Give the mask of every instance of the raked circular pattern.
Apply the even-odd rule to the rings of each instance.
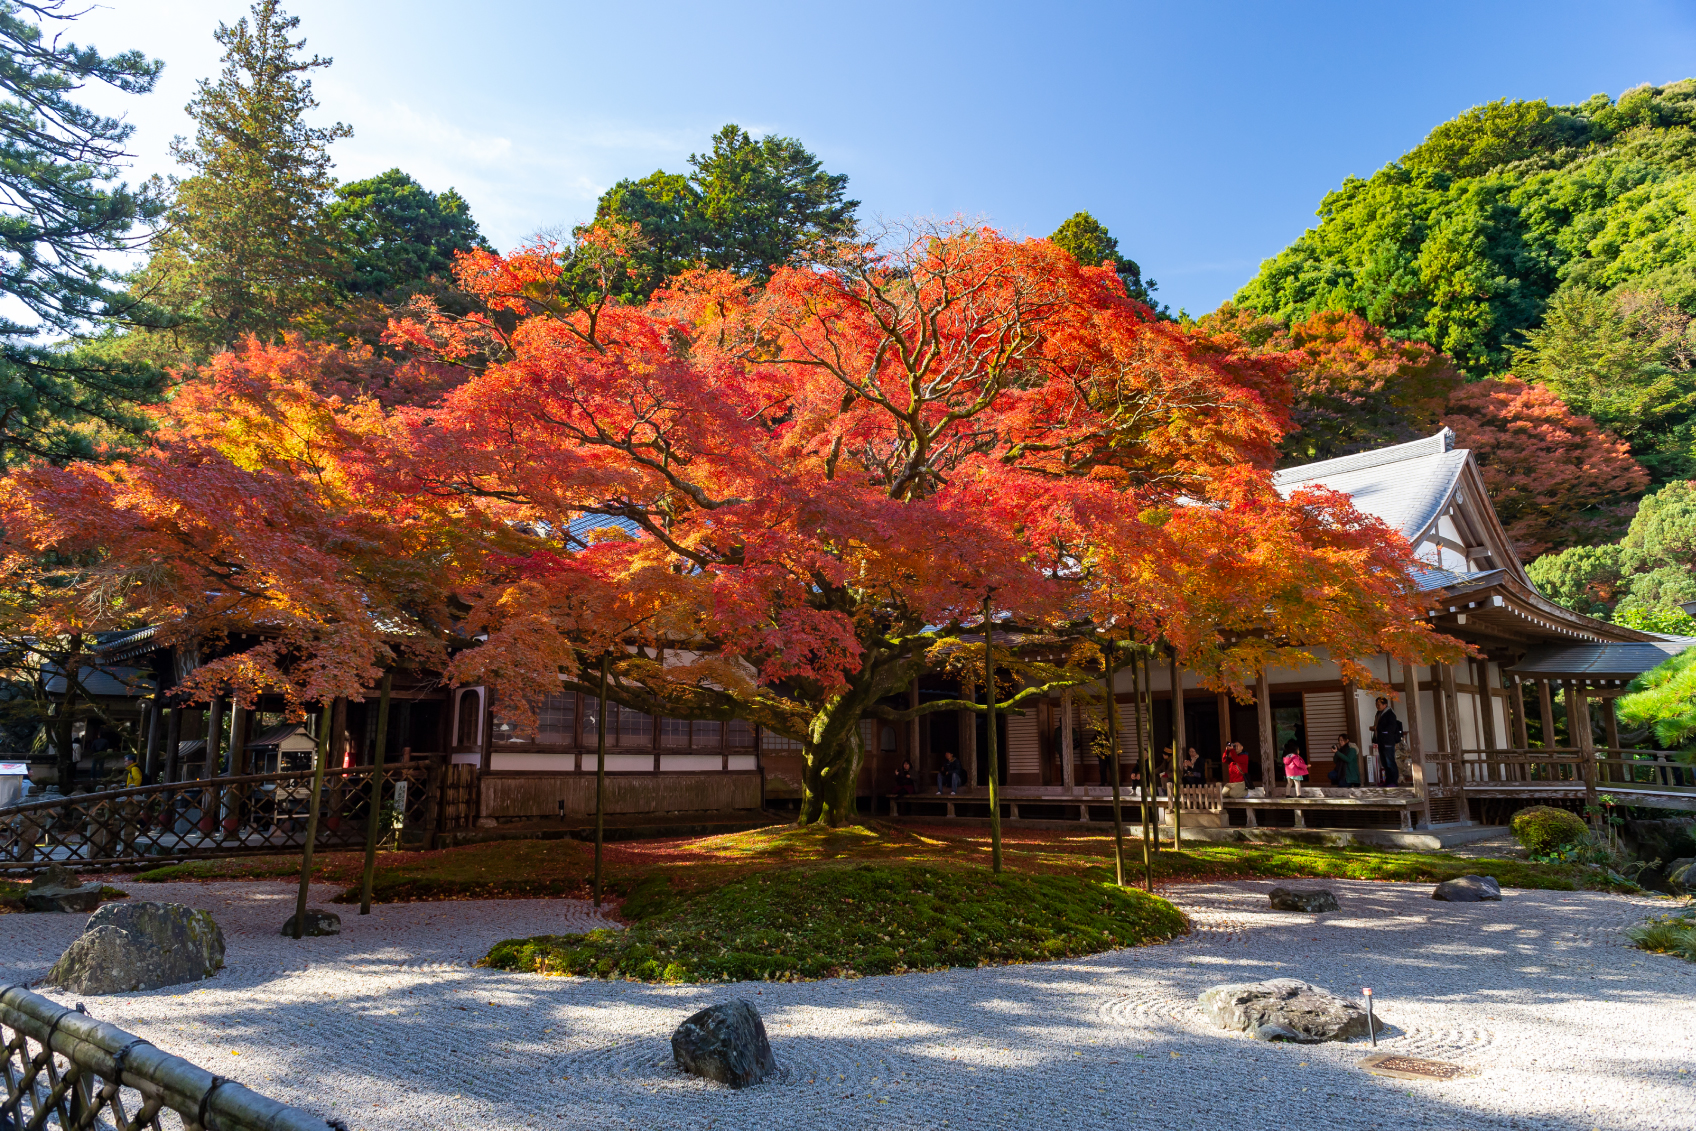
[[[556,899],[379,905],[366,918],[315,890],[313,903],[342,915],[342,935],[296,942],[278,934],[295,896],[287,883],[145,884],[123,881],[134,897],[180,901],[212,911],[227,935],[229,968],[201,985],[84,1000],[93,1014],[269,1095],[344,1120],[356,1131],[414,1128],[932,1128],[1121,1128],[1131,1120],[1204,1130],[1323,1123],[1329,1128],[1465,1129],[1662,1129],[1688,1126],[1696,1103],[1696,965],[1627,948],[1622,931],[1666,902],[1596,893],[1508,891],[1502,903],[1452,905],[1430,900],[1430,886],[1327,881],[1342,909],[1319,915],[1271,911],[1268,881],[1179,886],[1169,890],[1197,928],[1175,942],[1048,964],[782,985],[655,986],[482,970],[471,966],[499,938],[609,926],[583,903]],[[1468,1075],[1446,1082],[1392,1081],[1359,1070],[1367,1043],[1273,1046],[1210,1027],[1194,1002],[1207,986],[1283,976],[1353,995],[1369,984],[1386,1027],[1378,1049],[1462,1063]],[[766,1085],[737,1092],[684,1075],[671,1062],[669,1034],[689,1012],[735,995],[750,998],[763,1013],[781,1072]],[[0,915],[0,981],[38,979],[81,927],[83,916]]]

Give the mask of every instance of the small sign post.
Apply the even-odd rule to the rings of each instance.
[[[1370,1039],[1372,1047],[1376,1048],[1375,1020],[1373,1012],[1372,991],[1369,987],[1363,987],[1363,993],[1365,997]]]

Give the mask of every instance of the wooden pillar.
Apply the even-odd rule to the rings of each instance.
[[[1442,676],[1443,665],[1433,664],[1430,668],[1436,733],[1433,737],[1436,751],[1444,753],[1450,753],[1447,722],[1448,714],[1447,703]]]
[[[1428,770],[1425,758],[1425,748],[1418,675],[1415,665],[1403,663],[1404,722],[1405,740],[1409,750],[1409,758],[1414,787],[1420,798],[1426,802],[1425,824],[1430,825]]]
[[[919,777],[919,736],[924,730],[924,716],[914,716],[907,726],[907,758],[912,761],[912,776],[916,782],[923,782],[924,778]],[[912,687],[911,694],[907,695],[907,700],[914,710],[919,710],[919,677],[912,677]]]
[[[1552,703],[1551,682],[1544,677],[1536,681],[1539,700],[1539,714],[1542,736],[1542,748],[1552,750],[1555,746],[1555,718]]]
[[[1228,745],[1233,741],[1231,725],[1232,704],[1230,694],[1221,691],[1217,696],[1217,709],[1221,747]]]
[[[958,756],[965,770],[967,786],[976,788],[977,783],[976,732],[976,712],[963,710],[958,712],[959,728],[959,744],[961,748]],[[975,703],[975,692],[969,680],[961,679],[960,684],[960,698]]]
[[[156,783],[161,767],[160,762],[166,731],[165,707],[162,690],[157,690],[149,703],[149,720],[142,768],[144,784]]]
[[[1174,848],[1181,848],[1183,777],[1187,743],[1183,679],[1176,652],[1170,654],[1169,674],[1173,739],[1168,795],[1171,805]]]
[[[1449,754],[1458,762],[1462,757],[1462,746],[1458,697],[1452,664],[1441,665],[1443,695],[1445,710]],[[1461,773],[1457,767],[1456,774]]]
[[[1063,691],[1060,698],[1060,733],[1061,755],[1063,768],[1062,781],[1063,786],[1069,789],[1076,785],[1075,744],[1073,724],[1074,708],[1073,692],[1069,689]]]
[[[1600,699],[1603,716],[1605,740],[1609,756],[1616,758],[1620,756],[1620,743],[1615,705],[1615,697],[1610,695]]]
[[[1475,664],[1479,699],[1482,747],[1485,751],[1494,752],[1498,749],[1495,730],[1496,712],[1495,698],[1489,684],[1489,659],[1481,659]]]
[[[1590,818],[1593,825],[1597,820],[1594,811],[1597,801],[1596,757],[1586,690],[1581,683],[1567,682],[1567,697],[1584,779],[1586,808],[1592,812]]]
[[[1365,741],[1361,731],[1358,705],[1358,689],[1351,683],[1345,683],[1343,693],[1345,704],[1345,731],[1358,750],[1369,752],[1370,743]],[[1306,737],[1308,746],[1307,757],[1310,762],[1317,757],[1318,749],[1329,749],[1329,742],[1324,746],[1319,745],[1322,740],[1335,741],[1335,736],[1320,736],[1309,733]]]
[[[166,726],[166,742],[164,762],[165,781],[178,781],[183,709],[181,705],[173,704],[169,710]]]
[[[1267,790],[1269,796],[1276,783],[1276,769],[1275,732],[1273,725],[1271,702],[1271,689],[1267,675],[1264,670],[1258,674],[1256,688],[1256,701],[1263,788]]]
[[[202,778],[211,778],[218,775],[220,758],[222,751],[223,721],[225,705],[223,696],[215,696],[211,699],[206,715],[204,760],[202,768]]]
[[[1569,747],[1575,751],[1581,751],[1582,747],[1579,740],[1578,697],[1575,681],[1563,680],[1563,699],[1568,731]]]

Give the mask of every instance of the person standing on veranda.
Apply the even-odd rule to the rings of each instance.
[[[1374,718],[1372,730],[1372,745],[1377,755],[1383,782],[1386,786],[1397,786],[1399,779],[1396,752],[1404,733],[1403,725],[1386,697],[1381,696],[1376,699],[1377,711]]]

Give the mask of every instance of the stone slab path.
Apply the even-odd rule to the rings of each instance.
[[[208,908],[227,932],[229,968],[199,986],[85,999],[91,1013],[286,1102],[345,1119],[354,1131],[429,1128],[1120,1128],[1130,1123],[1164,1128],[1631,1129],[1662,1131],[1696,1124],[1696,964],[1627,948],[1621,930],[1667,902],[1594,893],[1508,891],[1502,904],[1448,905],[1429,899],[1430,886],[1331,881],[1342,910],[1321,915],[1270,911],[1267,881],[1178,886],[1170,891],[1198,928],[1181,942],[1050,964],[789,985],[653,986],[493,972],[469,966],[498,938],[588,928],[593,909],[574,901],[492,901],[382,905],[366,918],[343,906],[343,935],[295,942],[276,933],[292,907],[292,887],[278,883],[128,885],[134,895]],[[1368,984],[1390,1029],[1378,1048],[1460,1063],[1468,1074],[1447,1082],[1400,1082],[1360,1071],[1366,1041],[1320,1046],[1267,1045],[1208,1027],[1193,1003],[1207,985],[1291,975],[1351,995]],[[669,1033],[688,1012],[733,995],[747,996],[764,1013],[783,1077],[740,1093],[683,1076],[670,1064]],[[80,928],[83,916],[0,915],[0,983],[39,978]]]

